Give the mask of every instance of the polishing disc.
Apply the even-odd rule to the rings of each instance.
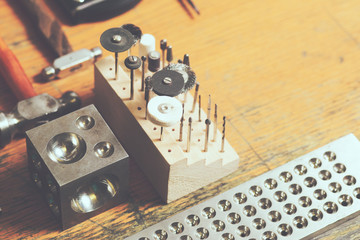
[[[181,92],[182,93],[186,92],[192,89],[194,86],[196,82],[196,76],[194,72],[188,65],[181,63],[176,63],[174,64],[172,63],[165,67],[166,70],[172,70],[178,72],[183,76],[185,84]]]
[[[178,100],[176,98],[165,96],[157,96],[155,97],[154,97],[149,101],[147,109],[148,109],[148,117],[151,122],[157,125],[165,127],[169,127],[174,125],[179,122],[182,116],[182,103]]]
[[[179,95],[182,91],[184,87],[184,79],[182,74],[176,71],[163,69],[155,73],[151,78],[151,84],[153,88],[153,90],[157,95],[164,96],[168,96],[173,97]]]
[[[111,52],[122,52],[126,51],[132,47],[135,42],[135,40],[132,34],[127,30],[123,28],[110,28],[102,33],[100,40],[101,45],[107,50]]]

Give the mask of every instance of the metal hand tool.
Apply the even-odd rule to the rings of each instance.
[[[47,122],[58,117],[73,111],[79,108],[81,104],[80,97],[74,92],[70,91],[63,94],[62,97],[57,99],[45,93],[31,98],[20,101],[11,112],[8,113],[0,112],[0,147],[3,147],[11,141],[17,134],[24,134],[28,130],[34,127]]]

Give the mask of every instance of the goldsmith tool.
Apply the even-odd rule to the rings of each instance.
[[[185,54],[183,58],[183,59],[182,63],[190,67],[190,65],[189,54]]]
[[[224,115],[223,119],[222,132],[221,148],[220,152],[224,152],[225,141],[225,137],[226,123],[226,118]]]
[[[145,80],[145,99],[146,103],[145,106],[146,104],[145,115],[145,119],[147,120],[148,107],[148,103],[150,99],[150,91],[152,87],[151,86],[151,78],[149,75]]]
[[[175,71],[181,74],[183,74],[182,75],[184,79],[184,86],[181,92],[181,93],[185,93],[192,89],[194,86],[196,82],[196,76],[194,71],[188,66],[182,63],[174,63],[176,64],[171,63],[164,69],[169,70]]]
[[[166,59],[168,63],[168,66],[173,60],[173,54],[172,47],[171,45],[167,47],[166,55]]]
[[[360,142],[352,133],[337,140],[250,180],[175,215],[125,239],[126,240],[151,239],[258,239],[275,240],[298,239],[313,239],[318,235],[360,214],[360,188],[358,182],[360,167],[357,154],[360,150]]]
[[[162,52],[162,66],[164,69],[165,65],[165,51],[167,48],[167,41],[166,39],[162,39],[160,42],[160,48]]]
[[[132,47],[135,42],[135,40],[132,34],[127,30],[123,28],[112,28],[103,32],[100,38],[100,42],[103,47],[107,50],[115,53],[115,79],[117,79],[118,67],[118,54],[119,52],[123,52],[128,50]]]
[[[201,95],[199,95],[198,100],[198,121],[201,122],[201,110],[202,112],[201,107]]]
[[[215,104],[214,115],[214,119],[213,123],[214,121],[213,136],[213,140],[211,141],[215,142],[217,137],[217,104]]]
[[[141,58],[142,64],[141,62],[142,68],[142,72],[141,87],[141,91],[144,91],[145,75],[145,65],[147,58],[146,56],[141,56]]]
[[[53,65],[47,67],[42,70],[42,75],[44,80],[48,81],[53,80],[57,78],[61,78],[65,77],[74,72],[91,65],[102,55],[102,51],[100,47],[96,47],[92,49],[82,49],[69,53],[58,58],[54,60]]]
[[[8,113],[0,112],[0,147],[3,147],[11,141],[16,135],[23,134],[28,130],[34,127],[47,122],[58,117],[73,111],[79,108],[81,104],[80,97],[74,92],[70,91],[63,94],[62,97],[57,99],[47,94],[38,95],[18,102],[14,109]]]
[[[55,218],[60,222],[62,229],[66,229],[117,205],[127,197],[129,170],[128,165],[129,157],[94,105],[90,105],[35,128],[26,132],[26,137],[29,170],[31,179],[39,189]]]
[[[209,93],[208,99],[207,114],[207,118],[210,119],[211,117],[211,96]]]
[[[157,95],[164,96],[168,96],[173,97],[178,95],[182,92],[184,85],[184,79],[182,74],[176,71],[172,70],[163,69],[155,73],[151,78],[151,83],[153,90]]]
[[[209,134],[211,121],[208,119],[205,120],[206,127],[205,142],[204,152],[208,152],[209,138]]]
[[[196,101],[198,97],[199,88],[200,84],[199,82],[196,82],[195,92],[193,102],[191,113],[193,113],[195,111]]]
[[[160,53],[156,51],[151,51],[148,55],[148,70],[154,73],[155,72],[157,72],[160,68]]]
[[[184,115],[184,111],[185,107],[183,102],[182,107],[182,116],[180,120],[180,124],[179,135],[179,140],[181,143],[183,136],[183,129]]]
[[[191,139],[192,123],[192,119],[193,118],[189,117],[188,122],[188,127],[187,142],[187,150],[186,150],[189,154],[191,147]]]
[[[138,69],[141,65],[141,61],[139,57],[134,56],[130,56],[126,58],[124,62],[126,67],[131,70],[130,75],[130,82],[131,80],[130,87],[130,100],[133,100],[134,92],[134,70]]]
[[[6,45],[2,38],[0,38],[0,70],[1,74],[4,78],[8,85],[16,96],[18,100],[21,100],[33,97],[37,95],[29,79],[26,75],[18,60],[11,50]]]

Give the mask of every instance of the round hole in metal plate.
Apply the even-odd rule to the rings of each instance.
[[[76,121],[76,125],[79,129],[84,130],[88,130],[92,128],[95,124],[95,120],[91,116],[85,115],[84,116],[80,116]]]
[[[104,141],[96,144],[94,148],[95,155],[100,158],[105,158],[109,157],[114,153],[114,149],[113,145],[109,142]]]
[[[102,176],[94,179],[88,184],[79,187],[71,200],[71,207],[75,212],[82,213],[88,213],[96,210],[100,208],[105,205],[108,201],[114,197],[118,191],[119,187],[119,183],[117,178],[111,174],[106,176]]]

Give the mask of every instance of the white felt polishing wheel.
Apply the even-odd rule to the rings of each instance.
[[[149,34],[143,34],[140,41],[139,48],[139,56],[148,56],[149,53],[153,51],[155,51],[155,38],[153,35]]]
[[[148,109],[148,117],[151,122],[157,125],[159,125],[165,127],[169,127],[179,122],[182,116],[182,105],[180,101],[175,98],[166,96],[156,96],[149,101],[147,109]]]

